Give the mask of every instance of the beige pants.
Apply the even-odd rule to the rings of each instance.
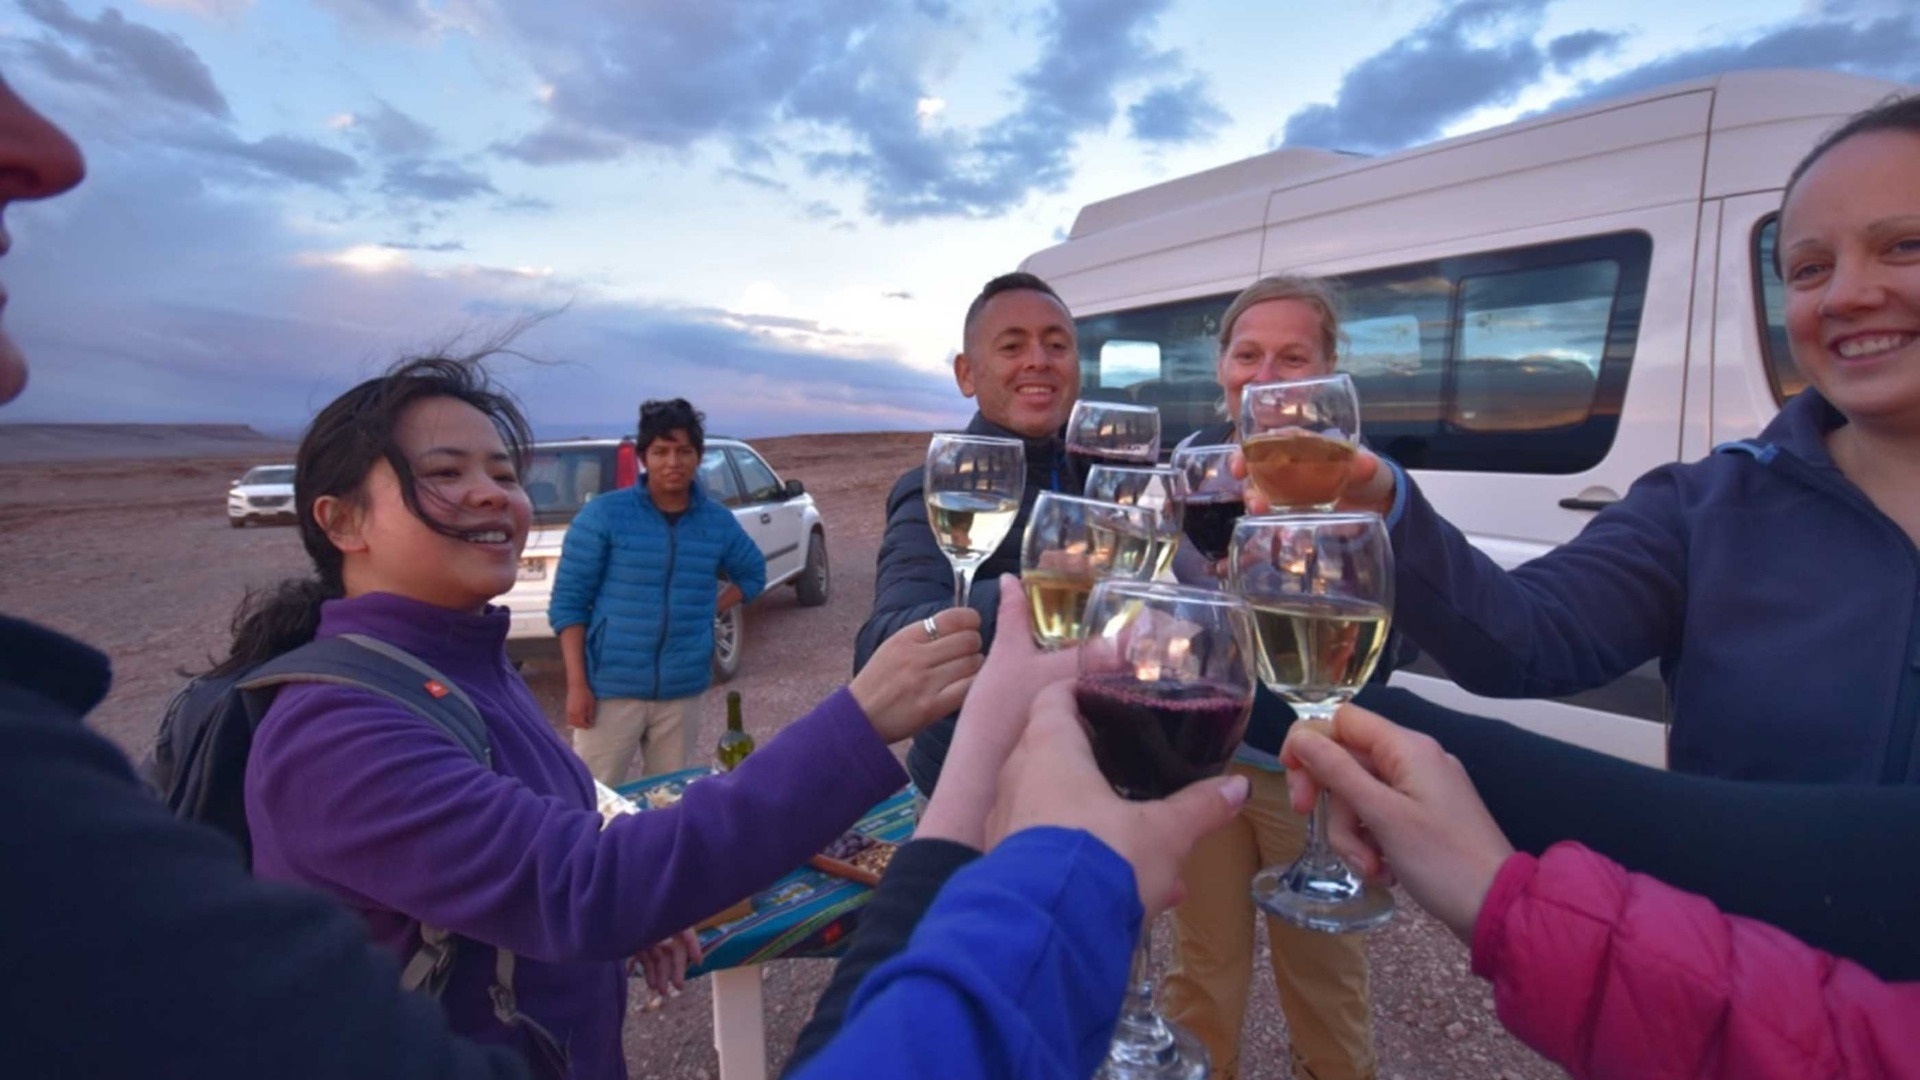
[[[1251,781],[1250,797],[1239,815],[1227,826],[1202,839],[1188,859],[1182,875],[1190,893],[1174,911],[1174,968],[1163,981],[1162,1000],[1167,1016],[1188,1028],[1206,1045],[1212,1057],[1214,1080],[1235,1080],[1253,966],[1256,910],[1247,883],[1261,867],[1291,862],[1305,846],[1307,820],[1290,809],[1283,775],[1236,764],[1229,769]],[[1296,1080],[1372,1080],[1377,1071],[1372,1039],[1364,936],[1329,934],[1297,928],[1270,916],[1267,921],[1275,983],[1291,1036],[1292,1072]]]
[[[636,748],[642,752],[642,776],[686,768],[699,725],[699,695],[662,701],[622,698],[598,699],[592,728],[572,730],[572,745],[596,780],[613,787],[625,782]]]

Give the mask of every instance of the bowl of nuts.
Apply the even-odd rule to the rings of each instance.
[[[809,860],[810,865],[829,874],[870,886],[876,886],[890,863],[898,845],[857,832],[847,832],[832,842],[819,854]]]

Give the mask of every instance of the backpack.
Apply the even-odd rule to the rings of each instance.
[[[437,726],[484,767],[491,768],[491,747],[486,725],[476,705],[454,682],[405,650],[366,635],[349,634],[315,640],[238,674],[196,677],[171,699],[161,720],[154,749],[142,772],[176,817],[211,826],[237,841],[250,869],[252,854],[244,800],[245,773],[255,732],[281,687],[290,683],[328,683],[357,688],[388,698]],[[544,1065],[565,1072],[566,1053],[546,1029],[517,1009],[513,989],[514,954],[497,948],[495,979],[488,992],[497,1019],[527,1030]],[[404,963],[401,988],[439,997],[451,972],[458,939],[447,931],[421,923],[421,947]]]

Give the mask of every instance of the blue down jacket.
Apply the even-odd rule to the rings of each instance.
[[[710,684],[717,581],[722,572],[751,602],[766,586],[766,565],[760,550],[730,512],[695,485],[689,509],[672,523],[653,505],[644,484],[602,495],[586,504],[568,527],[547,613],[554,631],[585,624],[588,678],[595,697],[670,700],[702,693]]]

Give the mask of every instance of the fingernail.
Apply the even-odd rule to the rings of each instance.
[[[1237,806],[1244,802],[1248,796],[1250,785],[1247,778],[1237,774],[1226,777],[1220,787],[1221,795],[1231,804]]]

